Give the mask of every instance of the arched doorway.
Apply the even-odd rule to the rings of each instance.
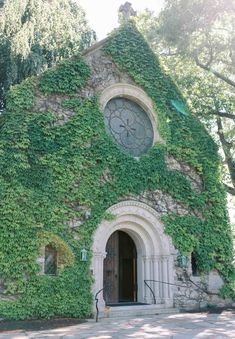
[[[126,238],[133,241],[137,252],[136,259],[136,277],[138,289],[136,296],[129,297],[129,300],[133,299],[139,303],[144,303],[151,304],[156,301],[157,304],[164,304],[164,307],[172,307],[173,303],[173,285],[175,273],[174,264],[174,259],[178,255],[172,244],[170,237],[164,233],[164,227],[160,220],[159,214],[153,209],[147,205],[136,201],[129,200],[121,202],[109,208],[107,212],[114,216],[113,220],[104,220],[97,228],[93,237],[93,256],[91,268],[94,279],[93,291],[94,297],[99,291],[99,301],[100,309],[105,308],[105,295],[103,294],[105,282],[104,270],[111,270],[105,263],[105,258],[110,255],[107,245],[111,236],[116,232],[124,233]],[[119,288],[116,288],[116,295],[112,301],[118,302],[122,299],[119,293]],[[151,292],[148,286],[144,282],[149,280],[149,284],[154,292],[155,297],[155,301]],[[132,293],[134,289],[132,284]]]
[[[104,260],[103,278],[104,290],[104,299],[107,305],[111,304],[120,303],[137,302],[137,252],[135,244],[133,240],[126,232],[120,230],[114,232],[109,238],[107,242],[106,249],[106,257]]]

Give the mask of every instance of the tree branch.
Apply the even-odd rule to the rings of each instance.
[[[235,196],[235,188],[232,187],[224,183],[223,184],[225,188],[226,192],[234,196]]]
[[[212,111],[211,114],[225,118],[227,118],[231,119],[235,121],[235,114],[225,113],[218,111]]]
[[[212,69],[207,65],[202,64],[199,60],[197,56],[194,57],[194,58],[196,65],[205,70],[212,73],[218,78],[222,80],[231,86],[235,88],[235,82],[229,78],[218,72]]]

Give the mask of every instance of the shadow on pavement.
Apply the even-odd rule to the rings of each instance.
[[[85,322],[87,321],[83,319],[71,318],[60,318],[58,319],[43,319],[33,320],[11,321],[0,321],[0,332],[7,331],[21,330],[32,331],[46,330],[59,328],[64,327],[77,325]]]
[[[220,307],[213,306],[209,307],[195,310],[188,310],[190,311],[181,310],[182,313],[201,313],[216,314],[220,314],[224,312],[224,311],[228,311],[232,313],[233,314],[235,314],[235,308],[233,307]]]

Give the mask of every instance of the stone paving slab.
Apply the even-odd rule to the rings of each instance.
[[[93,320],[89,320],[86,323],[49,330],[33,331],[25,331],[21,330],[17,331],[1,332],[0,339],[24,339],[28,338],[43,339],[57,338],[60,339],[64,338],[75,339],[75,338],[82,339],[152,339],[222,339],[228,338],[235,339],[235,313],[231,311],[224,311],[220,314],[202,313],[184,313],[169,315],[158,315],[141,317],[116,319],[102,319],[97,323]]]

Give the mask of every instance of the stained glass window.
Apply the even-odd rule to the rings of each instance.
[[[56,275],[57,271],[57,252],[52,246],[48,245],[45,248],[45,256],[44,269],[44,273],[50,275]]]
[[[114,140],[123,150],[127,152],[133,156],[137,157],[147,152],[153,143],[153,136],[154,136],[152,124],[147,114],[141,106],[134,102],[128,99],[124,98],[114,98],[109,101],[106,106],[104,111],[106,128],[109,133]]]

